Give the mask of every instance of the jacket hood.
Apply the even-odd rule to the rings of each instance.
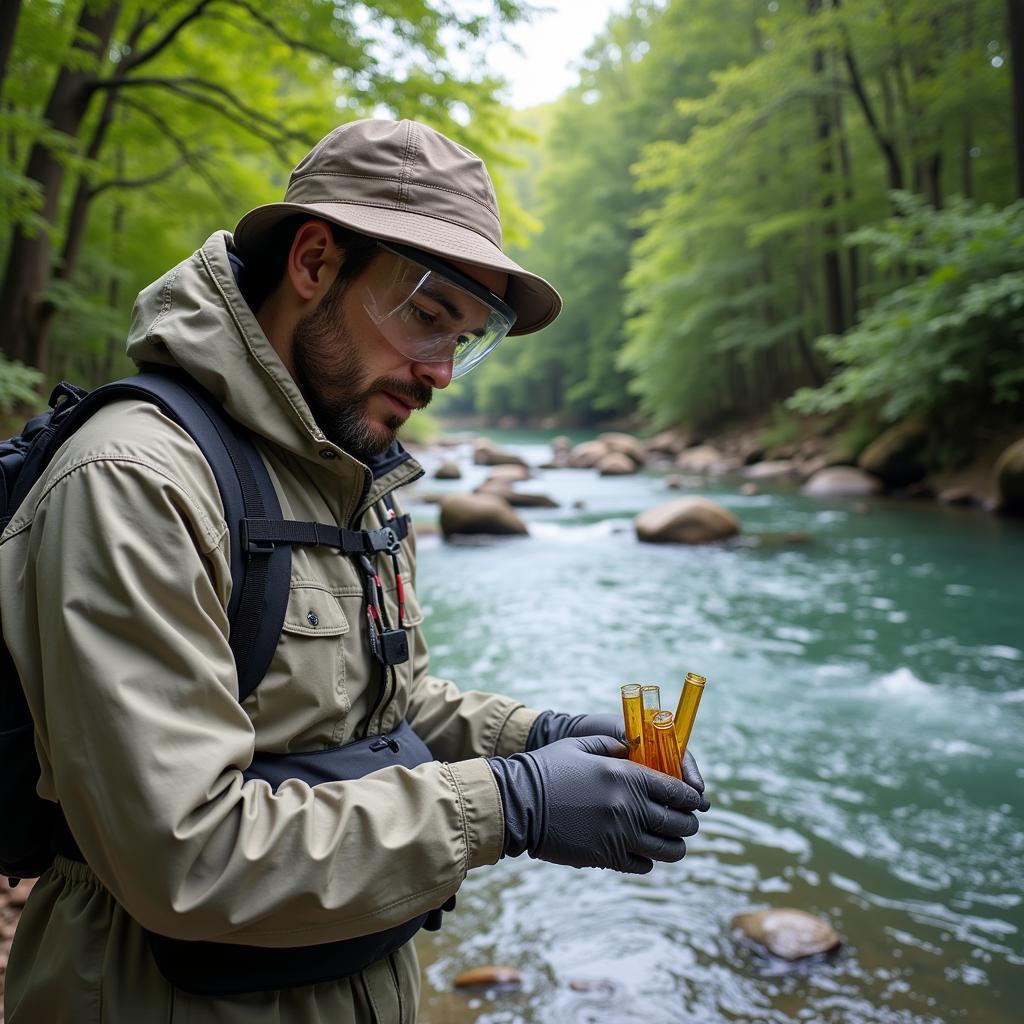
[[[194,378],[222,404],[232,417],[266,440],[299,456],[323,464],[325,459],[341,463],[342,450],[326,440],[294,381],[270,343],[238,288],[229,258],[232,242],[231,234],[223,230],[211,235],[203,247],[141,292],[136,300],[127,345],[127,354],[134,362],[177,366]]]

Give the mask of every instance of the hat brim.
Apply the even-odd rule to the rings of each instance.
[[[453,222],[409,211],[352,202],[331,202],[307,204],[280,202],[255,208],[240,220],[233,235],[236,248],[242,256],[257,249],[274,226],[284,218],[298,214],[324,219],[350,229],[382,240],[403,243],[444,258],[506,273],[510,276],[504,300],[516,313],[516,322],[509,334],[520,335],[536,332],[551,323],[561,311],[562,301],[557,291],[544,279],[525,270],[503,253],[498,247],[478,233]]]

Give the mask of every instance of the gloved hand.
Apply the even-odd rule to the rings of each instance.
[[[541,712],[535,720],[528,737],[525,749],[528,752],[564,738],[600,735],[611,736],[625,742],[624,724],[620,715],[608,714],[589,714],[571,715],[548,710]]]
[[[612,714],[589,714],[571,715],[548,710],[540,713],[530,730],[525,751],[530,752],[567,737],[600,736],[611,736],[623,742],[625,738],[624,725],[621,716]],[[684,781],[703,796],[706,784],[692,755],[687,750],[683,759],[682,769]],[[710,810],[710,802],[703,798],[696,810],[705,811]]]
[[[683,837],[695,834],[700,826],[693,812],[701,803],[701,795],[686,783],[627,760],[625,745],[605,735],[562,739],[533,751],[504,758],[489,758],[501,797],[506,825],[503,856],[517,856],[527,851],[532,857],[568,866],[608,868],[641,875],[652,870],[653,861],[676,862],[686,854]]]

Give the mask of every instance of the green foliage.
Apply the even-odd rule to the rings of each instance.
[[[16,406],[24,404],[36,407],[39,403],[37,389],[42,380],[42,375],[35,369],[6,359],[0,354],[0,414],[10,413]]]
[[[83,184],[90,192],[84,245],[70,272],[51,282],[44,297],[56,303],[51,362],[55,375],[66,369],[96,380],[115,368],[134,296],[145,285],[194,250],[214,229],[231,227],[248,208],[281,198],[291,167],[313,142],[344,121],[367,116],[413,117],[428,122],[481,154],[492,169],[509,239],[523,239],[534,224],[517,203],[507,181],[507,147],[520,137],[495,97],[501,83],[485,73],[487,47],[527,11],[521,0],[474,3],[471,13],[445,0],[382,0],[358,4],[335,0],[286,0],[270,5],[231,0],[200,4],[161,3],[156,0],[120,0],[113,39],[100,60],[74,47],[77,22],[87,0],[23,0],[15,41],[0,88],[0,263],[5,263],[14,229],[52,236],[55,272],[60,270],[75,191]],[[92,89],[86,118],[77,137],[56,132],[42,117],[60,66],[75,67],[114,87]],[[66,172],[58,195],[47,196],[27,171],[30,150],[39,141],[58,156]],[[109,128],[103,129],[107,97],[117,98]],[[56,216],[41,217],[44,201],[56,199]],[[108,9],[111,3],[87,1],[92,12]],[[90,145],[104,131],[98,152],[90,156]]]
[[[886,269],[901,268],[914,276],[912,281],[877,300],[856,327],[841,337],[822,337],[818,345],[841,369],[824,387],[797,392],[790,404],[795,410],[828,412],[852,406],[877,405],[883,418],[892,422],[911,413],[930,414],[936,420],[950,419],[949,412],[1012,403],[1024,404],[1024,200],[1002,209],[957,199],[945,210],[932,210],[920,198],[904,192],[894,197],[900,216],[891,218],[881,227],[864,229],[853,236],[851,242],[873,248],[875,266]]]
[[[866,262],[869,237],[855,233],[891,215],[890,186],[897,180],[941,207],[959,190],[1001,205],[1012,198],[1012,154],[1008,132],[1010,96],[1003,2],[993,0],[850,0],[795,4],[717,0],[670,0],[665,4],[637,3],[613,18],[587,55],[579,86],[534,116],[540,143],[518,185],[544,226],[516,255],[555,282],[567,302],[561,319],[535,339],[512,340],[469,383],[456,403],[497,416],[510,413],[535,419],[553,414],[569,422],[641,412],[651,426],[685,423],[703,425],[776,407],[798,388],[819,386],[834,369],[814,339],[857,323],[865,304],[900,289],[917,270],[908,260]],[[1013,386],[1013,371],[1008,367],[997,377],[1005,389]]]
[[[760,431],[759,441],[763,448],[768,449],[797,442],[801,436],[801,421],[795,414],[789,411],[784,406],[778,405],[772,408],[772,424]]]

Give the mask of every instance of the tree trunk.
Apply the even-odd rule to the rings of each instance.
[[[1012,80],[1012,109],[1013,143],[1015,158],[1017,195],[1024,198],[1024,0],[1007,0],[1008,35],[1010,46],[1010,53]]]
[[[812,103],[820,154],[819,168],[826,189],[820,203],[826,215],[823,228],[825,246],[822,258],[822,269],[824,285],[824,318],[827,332],[834,335],[842,334],[846,327],[844,308],[843,285],[840,261],[840,234],[836,219],[835,208],[833,145],[832,104],[828,97],[818,97]],[[814,76],[821,82],[826,79],[826,62],[824,49],[815,48],[812,59]],[[807,12],[812,16],[820,12],[822,0],[807,0]]]
[[[0,4],[0,90],[1,92],[6,75],[7,64],[12,48],[23,0],[3,0]]]
[[[899,157],[891,135],[884,133],[865,89],[852,49],[847,45],[843,55],[850,78],[849,83],[859,104],[873,136],[884,158],[889,188],[893,190],[901,190],[903,186],[903,175]],[[883,93],[889,102],[888,84],[883,77]]]
[[[45,346],[40,344],[40,317],[46,315],[45,304],[41,297],[48,283],[52,251],[50,235],[46,230],[31,236],[19,226],[14,230],[0,294],[0,320],[5,326],[2,343],[4,354],[46,371],[47,361]],[[93,73],[64,66],[59,71],[43,116],[52,128],[74,139],[80,131],[91,97],[89,86],[95,79]],[[40,215],[48,225],[55,226],[65,168],[53,151],[44,142],[37,142],[30,152],[25,175],[40,185],[43,201]],[[112,3],[96,14],[88,4],[84,6],[78,22],[78,32],[86,41],[77,48],[98,58],[107,51],[119,10],[119,3]]]

